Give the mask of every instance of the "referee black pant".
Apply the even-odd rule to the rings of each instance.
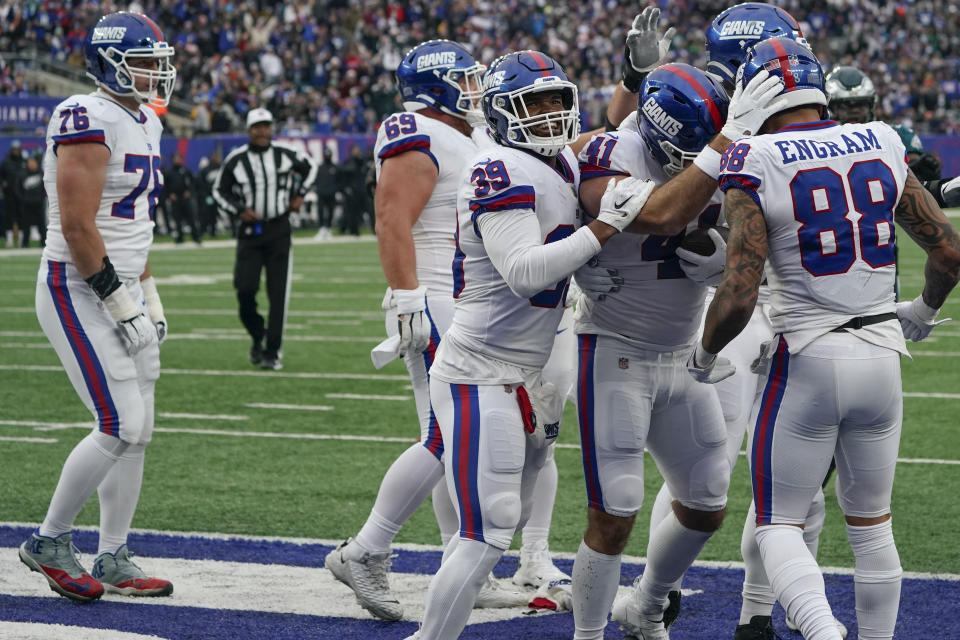
[[[261,344],[266,337],[265,358],[277,358],[281,345],[289,293],[288,286],[292,264],[291,243],[291,229],[288,217],[284,217],[252,224],[243,223],[238,230],[236,263],[234,273],[234,286],[237,291],[240,319],[255,343]],[[267,323],[257,310],[256,295],[259,289],[262,269],[266,267],[266,281],[269,309]]]

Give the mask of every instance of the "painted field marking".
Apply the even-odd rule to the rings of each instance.
[[[265,403],[253,402],[251,403],[244,403],[244,407],[253,408],[288,410],[319,411],[330,411],[334,409],[334,406],[324,405],[307,405],[285,404]]]
[[[263,372],[259,371],[219,370],[167,369],[161,369],[161,375],[227,376],[303,379],[352,380],[405,382],[409,380],[409,375],[331,373],[297,373],[278,371]],[[64,369],[60,366],[48,365],[0,365],[0,370],[17,371],[52,372],[62,373]]]
[[[10,437],[0,436],[0,441],[7,442],[35,443],[42,444],[54,444],[58,442],[58,440],[54,438],[21,437]]]
[[[249,416],[243,415],[219,414],[178,413],[166,412],[157,412],[157,417],[174,419],[203,420],[215,420],[238,421],[244,421],[249,420]]]
[[[268,438],[288,439],[396,443],[410,444],[418,440],[414,437],[399,437],[367,436],[347,434],[324,434],[241,431],[171,427],[155,427],[154,432],[177,433],[199,435],[217,435],[235,437]],[[49,431],[69,429],[93,429],[94,422],[82,422],[68,423],[14,420],[0,420],[0,426],[21,426],[32,427],[39,431]],[[955,460],[920,458],[898,458],[896,462],[906,464],[960,465],[960,460]],[[556,443],[555,448],[580,451],[580,445],[568,443]],[[740,456],[746,456],[746,451],[740,450]]]
[[[902,397],[909,398],[925,398],[948,399],[960,399],[960,394],[948,393],[930,393],[908,392],[904,392]]]
[[[413,400],[413,396],[387,395],[372,395],[343,393],[327,393],[324,397],[331,399],[369,400],[394,401],[408,401]]]

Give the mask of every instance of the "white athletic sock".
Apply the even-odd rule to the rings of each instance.
[[[40,535],[54,537],[70,531],[77,515],[85,503],[94,492],[128,445],[117,438],[95,431],[88,435],[76,445],[69,455],[63,466],[58,484],[52,498],[45,518],[39,529]]]
[[[423,502],[443,475],[443,464],[418,442],[403,452],[390,467],[382,479],[377,498],[369,516],[356,537],[356,543],[371,553],[381,553],[389,550],[395,536],[401,527]]]
[[[899,604],[902,578],[902,570],[892,531],[892,522],[889,520],[877,525],[863,527],[846,525],[848,538],[855,557],[855,596],[859,638],[863,640],[888,640],[893,637]]]
[[[637,603],[643,613],[656,613],[661,612],[669,594],[693,562],[713,533],[693,530],[686,527],[679,522],[675,514],[672,510],[651,533],[647,551],[647,564],[644,570],[637,593]]]
[[[593,550],[582,540],[572,570],[573,613],[575,624],[574,640],[591,640],[602,639],[607,622],[619,585],[621,554],[611,555],[603,554]]]
[[[664,482],[658,492],[651,510],[650,525],[649,531],[654,531],[661,522],[673,512],[673,508],[672,504],[674,499],[667,486]],[[683,575],[674,584],[671,588],[671,591],[680,591],[682,583]]]
[[[558,482],[558,472],[553,453],[553,447],[551,447],[544,464],[539,471],[533,492],[533,502],[530,516],[522,531],[522,546],[530,548],[538,542],[548,543],[549,533]]]
[[[745,574],[742,589],[742,600],[739,624],[747,624],[754,616],[771,616],[776,599],[770,587],[764,567],[756,537],[755,507],[752,501],[744,524],[741,541],[741,553],[745,566]]]
[[[440,532],[441,544],[444,546],[459,533],[459,518],[445,479],[442,477],[434,486],[432,492],[432,503],[434,512]]]
[[[806,640],[841,640],[841,636],[835,624],[833,615],[826,598],[824,581],[816,562],[805,545],[801,528],[790,525],[770,525],[757,528],[756,536],[767,575],[770,579],[772,589],[792,620],[796,623]]]
[[[111,468],[97,489],[100,505],[100,525],[98,555],[104,553],[115,553],[126,542],[130,527],[136,508],[141,488],[145,454],[145,445],[131,445]]]
[[[487,577],[504,551],[482,542],[468,539],[459,539],[454,552],[442,565],[432,580],[427,595],[423,622],[418,636],[419,640],[451,640],[459,637],[469,618],[478,595]]]

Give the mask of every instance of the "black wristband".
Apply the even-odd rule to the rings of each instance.
[[[103,262],[103,267],[100,271],[85,279],[87,283],[102,301],[120,287],[121,283],[109,258],[104,255]]]
[[[647,74],[639,72],[634,69],[630,60],[629,48],[625,47],[624,59],[622,69],[622,84],[627,91],[634,94],[639,93],[642,84]]]

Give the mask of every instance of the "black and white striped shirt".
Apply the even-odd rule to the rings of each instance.
[[[234,216],[239,215],[244,209],[251,208],[261,219],[270,220],[287,214],[291,195],[305,195],[313,185],[317,174],[317,166],[307,155],[281,143],[271,142],[270,146],[261,150],[245,144],[233,150],[225,160],[213,188],[213,195],[220,208]]]

